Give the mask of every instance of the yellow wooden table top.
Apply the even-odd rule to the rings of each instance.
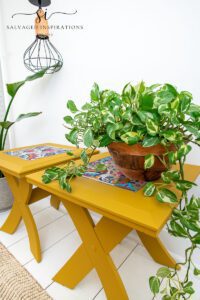
[[[136,192],[135,192],[112,186],[90,179],[84,177],[76,178],[71,182],[72,186],[72,193],[68,193],[60,188],[58,182],[53,182],[46,185],[43,183],[41,178],[45,170],[40,171],[26,176],[28,182],[34,184],[39,187],[62,199],[67,200],[86,208],[90,209],[99,213],[118,222],[140,231],[144,232],[152,236],[156,236],[170,217],[173,207],[169,204],[160,203],[153,197],[144,197],[143,192],[143,188]],[[190,165],[185,164],[185,168],[186,180],[194,181],[200,173],[200,166]],[[108,153],[92,156],[91,162],[110,155]],[[78,159],[77,164],[80,162]]]
[[[69,145],[67,146],[58,144],[50,143],[46,143],[44,144],[40,144],[17,148],[4,150],[5,151],[0,151],[0,169],[2,172],[6,172],[19,178],[23,177],[27,174],[34,172],[41,169],[49,167],[54,165],[63,163],[73,158],[72,156],[68,155],[65,153],[48,156],[43,158],[39,158],[32,160],[27,160],[14,156],[7,154],[7,152],[13,152],[28,149],[37,147],[42,146],[49,146],[62,149],[71,150],[73,151],[74,155],[79,156],[81,152],[81,149],[77,149],[76,147]],[[98,154],[98,151],[94,152]]]

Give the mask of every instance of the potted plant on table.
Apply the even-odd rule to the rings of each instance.
[[[35,79],[43,77],[46,72],[46,68],[45,70],[39,72],[31,76],[28,76],[25,80],[18,82],[10,84],[7,84],[7,91],[9,95],[11,98],[8,104],[5,114],[4,118],[0,123],[0,151],[3,151],[5,149],[6,141],[9,130],[15,123],[27,118],[38,116],[42,112],[33,112],[24,114],[20,114],[16,120],[14,121],[8,121],[9,113],[16,95],[19,90],[26,82],[35,80]],[[0,169],[0,211],[6,210],[11,207],[13,200],[13,198],[10,190],[8,186],[7,181]]]
[[[178,273],[178,266],[174,270],[164,267],[158,270],[157,275],[150,278],[150,287],[155,297],[165,284],[162,294],[162,300],[169,300],[188,299],[195,292],[189,279],[189,274],[192,268],[195,275],[200,275],[200,271],[192,262],[193,252],[200,246],[200,199],[193,197],[189,199],[188,190],[195,186],[192,182],[185,180],[184,165],[187,155],[192,149],[191,144],[200,145],[200,107],[192,102],[192,95],[186,91],[179,92],[175,87],[169,84],[147,86],[142,82],[135,86],[127,83],[121,94],[108,90],[100,91],[99,86],[94,84],[91,94],[91,100],[83,105],[82,110],[78,109],[75,103],[71,99],[67,103],[67,107],[74,116],[69,115],[64,118],[68,132],[66,136],[67,140],[78,147],[82,143],[87,148],[107,147],[115,163],[124,175],[132,179],[147,180],[144,190],[146,196],[155,196],[158,202],[174,204],[174,209],[170,220],[167,226],[168,232],[175,237],[188,238],[191,245],[186,251],[185,261],[178,264],[186,266],[185,278],[180,279]],[[70,182],[73,177],[83,175],[87,168],[90,158],[83,149],[81,156],[83,164],[78,167],[73,160],[62,168],[53,167],[44,172],[43,181],[47,184],[53,180],[58,180],[62,189],[72,192]],[[96,169],[104,170],[105,166],[101,163]],[[163,182],[153,182],[161,176]],[[174,192],[174,188],[178,190],[180,197]],[[170,168],[177,163],[178,169]]]

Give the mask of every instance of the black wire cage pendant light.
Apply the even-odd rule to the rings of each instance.
[[[13,17],[17,15],[32,15],[36,14],[35,25],[35,30],[36,36],[35,40],[26,50],[23,57],[25,67],[29,70],[35,73],[41,70],[47,69],[46,74],[52,74],[59,71],[63,65],[63,59],[60,53],[51,42],[49,38],[49,26],[48,21],[52,15],[59,13],[69,15],[75,14],[77,11],[71,13],[57,12],[52,13],[47,19],[47,10],[44,11],[43,8],[48,6],[51,4],[51,0],[27,0],[32,4],[38,7],[38,10],[35,12],[30,14],[20,13],[13,15]]]

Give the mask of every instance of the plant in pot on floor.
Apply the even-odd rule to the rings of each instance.
[[[35,80],[35,79],[43,77],[46,71],[46,69],[44,70],[39,72],[31,76],[28,76],[25,80],[18,82],[10,84],[7,84],[7,91],[9,95],[11,98],[8,104],[5,114],[4,118],[0,123],[0,151],[3,151],[5,149],[6,141],[9,129],[15,124],[15,123],[27,118],[38,116],[42,112],[33,112],[24,114],[20,114],[16,120],[14,121],[10,121],[8,120],[9,114],[10,111],[16,95],[19,90],[26,82]],[[13,198],[5,177],[4,178],[4,174],[0,171],[0,211],[6,210],[11,207],[13,200]]]
[[[127,83],[121,94],[108,90],[100,91],[98,85],[94,84],[91,94],[91,100],[83,105],[82,110],[78,109],[72,100],[68,100],[67,107],[73,115],[66,116],[64,120],[69,131],[66,135],[67,140],[77,146],[84,144],[86,148],[107,147],[115,163],[124,175],[132,179],[147,180],[144,190],[145,196],[155,196],[158,202],[174,205],[173,213],[167,227],[169,234],[179,238],[189,239],[191,245],[185,252],[185,261],[178,264],[185,266],[185,276],[180,278],[178,272],[178,265],[173,271],[166,267],[159,269],[156,275],[150,278],[149,283],[154,298],[160,293],[163,300],[189,299],[194,292],[193,284],[189,279],[189,275],[192,270],[196,276],[200,275],[200,270],[193,264],[193,254],[200,246],[200,199],[195,197],[189,198],[188,191],[196,184],[185,180],[184,165],[187,155],[192,149],[191,144],[200,145],[200,107],[192,102],[192,96],[189,92],[183,91],[179,92],[175,87],[169,84],[147,86],[142,82],[135,86]],[[46,170],[43,176],[43,182],[48,183],[54,180],[58,180],[61,187],[71,193],[70,180],[76,176],[82,176],[86,170],[91,156],[86,155],[86,149],[81,152],[82,165],[78,166],[71,160],[65,167],[61,168],[54,167]],[[103,163],[96,166],[98,171],[105,170]],[[170,168],[177,163],[177,169]],[[161,177],[162,181],[152,182]],[[74,155],[69,150],[68,155]],[[173,193],[177,189],[178,193]]]

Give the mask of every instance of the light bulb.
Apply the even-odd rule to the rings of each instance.
[[[63,64],[63,60],[61,55],[54,45],[50,42],[49,35],[49,30],[48,21],[46,18],[46,13],[40,8],[37,12],[37,16],[35,20],[35,26],[36,38],[34,42],[28,47],[24,54],[24,63],[27,69],[35,73],[41,70],[48,68],[47,73],[51,74],[58,71],[62,68]]]

